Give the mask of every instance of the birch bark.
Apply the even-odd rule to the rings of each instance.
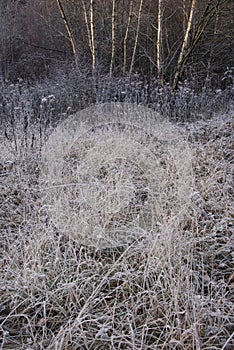
[[[90,33],[91,45],[92,63],[92,70],[95,71],[96,67],[96,54],[95,41],[95,37],[94,20],[94,1],[92,0],[90,0]]]
[[[71,28],[69,22],[67,18],[62,4],[60,0],[56,0],[57,5],[60,12],[60,14],[64,23],[68,36],[69,40],[71,44],[73,53],[76,66],[79,70],[78,50],[77,52],[76,44]]]
[[[124,38],[123,47],[123,74],[127,73],[126,72],[127,58],[127,42],[129,30],[133,13],[133,0],[131,0],[130,3],[129,12],[128,17],[126,30]]]
[[[112,0],[112,20],[111,18],[112,24],[112,39],[111,54],[110,71],[109,69],[110,75],[112,75],[113,71],[114,62],[115,56],[115,39],[116,21],[116,5],[115,0]]]
[[[157,39],[156,47],[157,51],[157,63],[158,79],[159,81],[161,86],[163,86],[163,80],[164,82],[163,73],[163,68],[162,45],[162,21],[163,9],[162,11],[163,0],[158,0],[158,20]]]
[[[138,11],[137,22],[137,26],[135,39],[133,51],[132,56],[129,72],[129,77],[132,73],[133,67],[135,60],[136,50],[138,43],[139,34],[141,19],[142,8],[143,4],[143,0],[140,0],[139,10]]]
[[[179,56],[173,82],[173,90],[175,90],[177,89],[180,76],[184,61],[184,59],[188,45],[189,39],[189,34],[191,29],[192,23],[194,16],[195,9],[197,0],[192,0],[189,16],[187,25],[183,41]]]

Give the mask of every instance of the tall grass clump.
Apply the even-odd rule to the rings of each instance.
[[[199,104],[190,106],[189,97],[174,95],[177,107],[166,108],[172,103],[169,92],[158,90],[149,110],[149,95],[139,82],[126,82],[126,86],[102,79],[86,86],[80,76],[80,86],[71,71],[70,84],[65,89],[65,76],[60,77],[61,86],[47,82],[36,87],[19,84],[4,87],[1,97],[1,123],[0,172],[1,176],[0,207],[0,265],[0,327],[1,349],[62,349],[135,349],[219,349],[228,350],[233,348],[233,185],[232,181],[233,167],[233,115],[227,113],[231,108],[229,90],[226,100],[222,91],[223,103],[217,100],[210,110],[209,96],[203,95],[203,116],[199,115]],[[213,108],[219,104],[220,108],[225,114],[212,116]],[[163,119],[156,113],[164,108]],[[179,107],[174,115],[170,115],[173,109]],[[184,113],[185,100],[189,108]]]
[[[58,226],[63,230],[68,231],[81,241],[87,241],[91,244],[103,246],[117,246],[126,241],[131,242],[133,237],[144,237],[148,231],[155,230],[156,225],[163,225],[165,221],[173,227],[180,221],[190,197],[192,180],[191,157],[188,146],[176,128],[162,120],[158,114],[147,108],[127,103],[108,103],[95,105],[70,117],[58,127],[48,140],[42,152],[42,161],[44,165],[42,169],[42,184],[47,207]]]

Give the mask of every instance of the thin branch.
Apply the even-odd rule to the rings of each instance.
[[[66,53],[68,52],[64,51],[61,50],[48,48],[41,46],[30,43],[19,37],[17,38],[21,41],[26,45],[36,48],[45,50],[50,51],[61,53],[67,54]]]

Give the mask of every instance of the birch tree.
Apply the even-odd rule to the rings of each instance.
[[[137,25],[135,38],[133,51],[131,61],[129,72],[129,77],[132,73],[133,67],[135,60],[136,51],[138,43],[139,31],[140,29],[141,17],[143,2],[143,0],[140,0],[139,8],[137,18]]]
[[[94,20],[94,1],[92,0],[90,0],[90,27],[91,45],[92,63],[92,68],[94,72],[96,68],[96,54],[95,41]]]
[[[157,63],[158,79],[161,85],[162,87],[163,85],[163,80],[164,82],[163,73],[163,66],[162,47],[162,23],[163,9],[162,11],[163,0],[158,0],[158,14],[157,19],[158,19],[157,38],[156,48],[157,50]]]
[[[92,45],[91,34],[90,30],[88,14],[86,6],[84,0],[81,0],[83,9],[84,17],[85,24],[87,33],[88,41],[88,45],[91,53],[92,55]]]
[[[74,60],[77,68],[79,68],[78,52],[77,49],[76,44],[71,27],[70,26],[67,16],[66,16],[64,8],[61,1],[60,0],[56,0],[57,6],[59,10],[60,14],[65,26],[68,36],[69,40],[71,44],[74,57]]]
[[[192,25],[194,18],[194,14],[197,0],[192,0],[192,2],[189,16],[186,30],[183,42],[178,60],[173,82],[173,89],[176,90],[177,88],[179,79],[184,65],[187,61],[191,55],[194,49],[197,45],[199,41],[204,33],[206,28],[210,22],[213,17],[217,14],[217,10],[221,4],[226,2],[223,0],[208,0],[204,10],[201,14],[199,18],[194,25],[193,32],[191,31]]]
[[[112,37],[111,57],[110,68],[110,75],[112,75],[114,63],[115,53],[115,40],[116,22],[116,4],[115,0],[112,0],[112,15],[111,19]]]
[[[191,42],[187,50],[185,57],[185,62],[191,54],[200,39],[204,33],[206,28],[210,22],[213,17],[215,16],[220,5],[226,1],[220,0],[209,0],[206,5],[204,12],[201,14],[200,18],[195,27],[193,35],[191,37]]]
[[[130,3],[128,16],[126,29],[123,44],[123,74],[127,73],[126,72],[127,56],[127,43],[129,31],[130,26],[133,13],[133,0],[131,0]]]
[[[89,13],[84,1],[85,0],[81,0],[82,6],[83,8],[84,20],[86,28],[88,40],[88,44],[90,51],[92,59],[92,67],[93,73],[96,69],[96,51],[95,34],[94,15],[94,1],[92,0],[90,0],[89,7]]]
[[[195,9],[196,3],[197,0],[192,0],[189,16],[187,25],[183,41],[179,56],[177,63],[175,74],[173,82],[173,89],[176,90],[178,85],[178,83],[183,65],[184,64],[184,60],[187,48],[188,48],[189,34],[191,29],[192,23],[194,16]]]

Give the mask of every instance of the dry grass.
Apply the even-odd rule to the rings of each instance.
[[[43,189],[44,202],[53,221],[60,230],[67,232],[81,243],[102,248],[119,246],[148,235],[149,231],[155,231],[157,225],[165,225],[174,227],[182,220],[185,208],[190,199],[192,179],[191,152],[186,142],[177,129],[170,124],[162,121],[158,114],[147,108],[127,103],[107,103],[90,107],[70,117],[52,133],[42,151],[42,164],[41,185]]]
[[[233,182],[232,118],[224,116],[190,124],[181,127],[189,142],[188,154],[193,153],[193,169],[194,175],[191,202],[184,194],[183,184],[191,186],[190,167],[180,168],[181,160],[179,152],[170,153],[170,140],[160,130],[161,121],[156,119],[155,126],[146,117],[144,126],[134,113],[129,123],[135,127],[114,127],[108,120],[88,121],[94,124],[87,134],[87,124],[83,124],[82,135],[86,135],[85,142],[80,138],[73,138],[72,129],[63,124],[63,130],[70,130],[69,134],[59,133],[63,140],[70,136],[69,147],[61,149],[63,157],[53,147],[58,135],[53,133],[42,153],[42,161],[39,152],[27,150],[15,151],[9,140],[1,139],[1,192],[0,223],[1,235],[0,326],[2,342],[0,349],[55,349],[59,350],[92,349],[131,349],[135,350],[166,349],[219,349],[228,350],[233,348],[234,317],[233,298]],[[92,207],[92,217],[105,218],[103,235],[117,232],[117,239],[124,225],[132,237],[119,246],[111,240],[107,245],[93,236],[91,242],[82,234],[90,217]],[[73,221],[69,222],[53,214],[58,203],[53,202],[54,193],[51,189],[51,178],[55,184],[64,184],[64,179],[68,179],[68,183],[76,183],[76,191],[62,191],[62,198],[68,200],[68,213],[72,213]],[[82,187],[91,182],[92,202],[75,202],[80,195],[80,181],[76,173],[82,174]],[[183,140],[175,127],[167,129],[169,135],[174,138],[173,146],[176,151]],[[175,214],[182,211],[185,204],[187,210],[179,221],[174,221],[174,214],[164,205],[169,197]],[[109,154],[104,187],[100,165],[106,160],[105,154]],[[128,156],[120,159],[121,140],[125,143]],[[150,219],[143,226],[138,218],[151,211]],[[85,224],[74,231],[74,223],[79,222],[83,216]],[[138,201],[147,187],[147,200]],[[149,157],[148,164],[146,155],[156,151],[157,157]],[[135,225],[140,235],[135,236],[131,225]],[[91,159],[95,148],[97,164]],[[89,234],[96,225],[96,221],[89,226]],[[164,191],[162,199],[158,199],[160,189]],[[92,173],[95,183],[86,177]],[[112,190],[111,203],[106,199]],[[163,161],[156,166],[156,158]],[[113,177],[119,186],[113,186]],[[176,187],[170,187],[173,180]],[[101,213],[96,210],[101,205]],[[60,214],[65,210],[62,205]]]

